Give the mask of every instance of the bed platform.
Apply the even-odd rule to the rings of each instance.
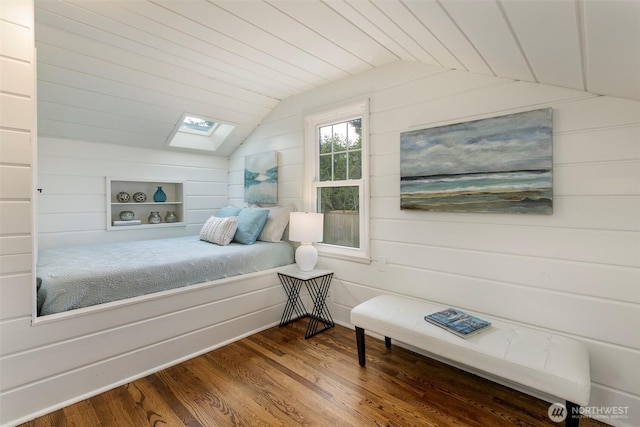
[[[250,245],[236,243],[220,246],[199,240],[199,236],[182,237],[49,249],[40,251],[37,265],[38,315],[42,316],[134,297],[219,279],[251,273],[294,263],[294,250],[289,242],[268,242],[258,241]]]

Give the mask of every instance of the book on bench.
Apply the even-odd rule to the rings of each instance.
[[[428,315],[424,317],[426,321],[442,328],[462,338],[466,338],[479,332],[485,329],[491,325],[492,323],[466,313],[460,310],[452,308],[447,308],[447,309],[434,313]]]

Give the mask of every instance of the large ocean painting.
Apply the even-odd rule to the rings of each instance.
[[[259,203],[272,204],[277,203],[277,179],[278,175],[277,158],[277,152],[273,151],[251,155],[245,157],[244,183],[244,200],[249,203]]]
[[[545,214],[551,214],[553,207],[552,170],[552,110],[549,108],[456,124],[401,133],[401,209],[433,211]]]

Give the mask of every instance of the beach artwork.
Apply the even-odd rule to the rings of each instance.
[[[552,109],[543,109],[468,122],[401,133],[401,209],[431,211],[544,214],[551,214],[553,206],[552,171]]]
[[[277,203],[277,177],[278,173],[277,160],[277,151],[256,154],[245,157],[244,184],[244,201],[250,203],[256,203],[273,204]]]

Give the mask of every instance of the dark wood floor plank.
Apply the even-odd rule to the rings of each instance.
[[[388,350],[383,341],[367,336],[367,366],[359,367],[354,330],[338,326],[306,340],[304,336],[306,321],[302,320],[283,327],[274,327],[164,370],[24,424],[20,427],[97,426],[111,427],[130,426],[178,426],[201,427],[224,426],[396,426],[400,427],[509,426],[558,426],[547,417],[549,403],[394,345]],[[592,419],[582,419],[580,425],[584,427],[599,427],[604,425]]]
[[[180,425],[184,423],[169,405],[156,390],[148,378],[143,378],[134,382],[125,385],[125,388],[131,397],[132,400],[145,416],[149,425],[154,426],[169,425]]]
[[[97,427],[102,425],[89,399],[87,399],[65,408],[61,411],[56,412],[62,412],[65,416],[65,423],[60,425],[69,426],[85,426],[92,425]]]

